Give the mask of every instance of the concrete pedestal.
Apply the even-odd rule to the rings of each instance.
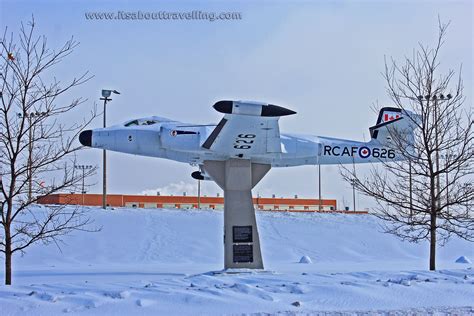
[[[265,175],[270,169],[271,165],[251,163],[250,160],[238,159],[230,159],[226,161],[205,161],[203,167],[206,172],[224,191],[224,242],[225,260],[224,265],[225,269],[234,268],[263,269],[263,263],[257,226],[252,198],[251,190]]]

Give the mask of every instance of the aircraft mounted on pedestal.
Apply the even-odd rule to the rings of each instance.
[[[169,159],[200,166],[200,170],[192,173],[193,178],[200,180],[214,180],[224,191],[224,265],[226,269],[233,268],[263,269],[263,264],[251,190],[265,175],[273,167],[284,167],[304,165],[362,163],[401,160],[391,143],[391,135],[395,132],[407,141],[408,146],[412,142],[415,125],[412,113],[395,108],[383,108],[380,112],[375,126],[370,128],[371,141],[364,142],[324,137],[280,133],[278,122],[280,117],[295,114],[292,110],[271,104],[239,101],[218,101],[213,108],[225,115],[218,124],[206,125],[199,125],[184,123],[161,117],[150,117],[131,120],[123,124],[109,127],[83,131],[79,137],[80,142],[86,146],[127,153]]]
[[[408,116],[412,113],[396,108],[381,108],[376,124],[370,128],[371,141],[366,142],[318,136],[280,133],[278,121],[280,117],[297,113],[286,108],[270,104],[244,101],[218,101],[213,108],[225,115],[218,124],[204,125],[190,124],[156,116],[131,120],[119,125],[83,131],[78,139],[85,146],[126,153],[169,159],[194,165],[202,165],[205,160],[224,161],[231,158],[246,159],[256,163],[268,164],[274,167],[284,167],[304,165],[360,163],[366,163],[395,160],[400,159],[394,149],[390,147],[390,128],[396,128],[397,132],[406,134],[407,139],[413,138],[414,123]]]

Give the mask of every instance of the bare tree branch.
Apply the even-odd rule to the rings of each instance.
[[[0,39],[0,208],[0,223],[3,228],[0,232],[0,252],[5,253],[6,284],[11,284],[11,255],[16,252],[22,252],[31,245],[38,242],[46,243],[59,242],[62,236],[75,230],[90,231],[91,220],[83,209],[67,207],[40,207],[35,204],[39,197],[67,190],[77,190],[83,179],[95,173],[95,167],[84,172],[78,172],[74,167],[76,163],[75,153],[82,148],[77,142],[77,136],[96,116],[95,106],[87,118],[68,124],[63,121],[64,114],[72,113],[87,101],[81,98],[72,98],[69,102],[65,101],[68,94],[72,89],[90,80],[91,76],[86,72],[66,82],[59,81],[54,75],[55,70],[54,66],[64,61],[79,44],[72,37],[56,50],[48,48],[46,36],[35,36],[35,22],[33,18],[27,25],[22,24],[17,38],[6,29]]]
[[[357,190],[367,196],[374,198],[377,204],[375,215],[385,221],[384,230],[402,239],[414,242],[430,240],[430,269],[435,270],[435,253],[437,245],[442,245],[453,235],[474,242],[474,187],[473,183],[474,167],[474,132],[472,107],[464,107],[463,84],[460,72],[457,78],[455,72],[451,70],[444,74],[439,73],[439,54],[444,45],[449,23],[444,24],[439,20],[437,40],[433,48],[420,44],[410,57],[406,57],[402,63],[385,59],[385,69],[383,76],[386,82],[387,92],[396,107],[416,113],[418,119],[413,121],[417,128],[413,139],[409,140],[395,129],[390,131],[391,145],[404,160],[392,162],[382,162],[377,166],[373,165],[369,176],[361,178],[350,168],[340,167],[343,178],[354,185]]]

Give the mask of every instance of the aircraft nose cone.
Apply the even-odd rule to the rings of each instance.
[[[92,130],[86,130],[82,132],[81,132],[79,136],[79,140],[82,145],[86,146],[91,147],[92,141]]]

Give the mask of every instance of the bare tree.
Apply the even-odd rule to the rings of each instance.
[[[82,179],[94,173],[94,168],[84,173],[74,168],[75,152],[81,148],[76,142],[77,134],[96,116],[93,109],[88,119],[81,119],[69,125],[62,122],[66,114],[72,114],[85,100],[76,98],[66,102],[67,92],[71,89],[82,84],[91,78],[87,72],[63,85],[54,75],[55,66],[71,54],[78,44],[72,38],[57,50],[48,49],[46,36],[36,36],[34,18],[26,26],[22,24],[17,37],[12,34],[7,37],[7,28],[0,40],[0,100],[0,225],[0,251],[5,256],[5,284],[11,284],[12,255],[17,252],[22,252],[31,245],[38,242],[48,243],[53,242],[57,243],[62,236],[74,230],[87,230],[91,221],[82,208],[45,206],[41,207],[33,204],[42,196],[65,190],[75,190],[80,186]]]
[[[406,117],[416,126],[413,139],[397,129],[389,129],[391,145],[402,159],[399,161],[374,165],[369,175],[365,177],[358,176],[353,170],[346,168],[341,169],[344,179],[354,184],[357,190],[367,196],[375,198],[377,205],[375,215],[385,221],[384,230],[406,241],[417,242],[428,240],[430,244],[429,269],[436,270],[436,247],[443,246],[452,235],[474,242],[474,188],[472,184],[474,171],[474,138],[472,108],[464,106],[463,85],[460,73],[456,79],[454,70],[450,70],[445,74],[440,74],[439,53],[444,44],[449,23],[445,24],[439,21],[437,43],[431,48],[420,44],[411,57],[406,57],[402,64],[394,60],[386,61],[384,76],[390,98],[398,108],[413,114]]]

